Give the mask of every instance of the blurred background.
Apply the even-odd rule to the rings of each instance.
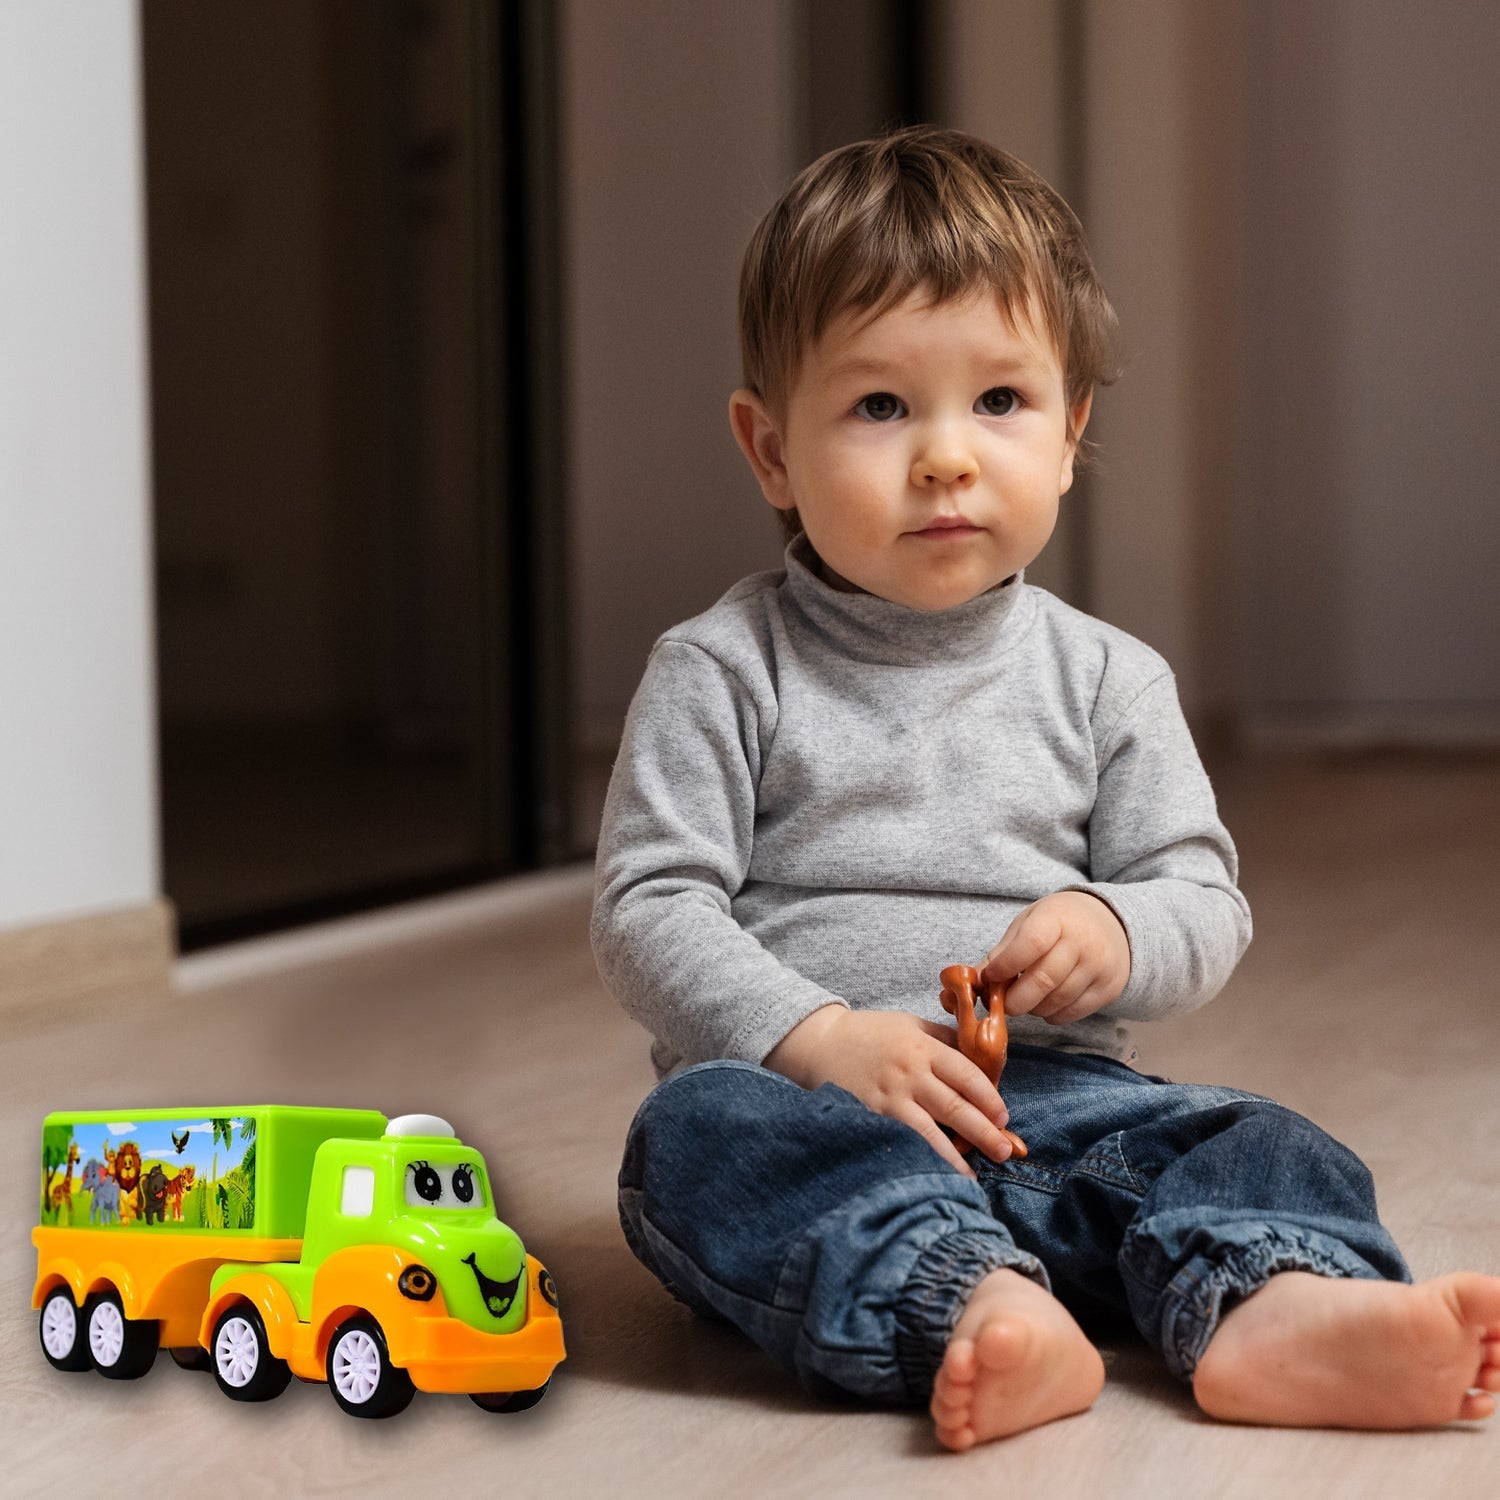
[[[1500,746],[1500,427],[1496,427],[1500,6],[1457,0],[860,0],[265,0],[254,6],[172,0],[83,8],[10,0],[0,28],[0,929],[154,904],[174,911],[185,950],[587,857],[624,712],[655,635],[780,556],[777,526],[728,434],[725,400],[739,380],[734,288],[745,239],[792,174],[824,149],[920,119],[979,132],[1042,170],[1079,209],[1123,323],[1128,369],[1094,408],[1100,462],[1068,499],[1058,537],[1029,577],[1164,651],[1211,764],[1380,751],[1491,756]]]

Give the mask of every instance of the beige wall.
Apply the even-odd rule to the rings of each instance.
[[[1064,98],[1063,8],[1008,0],[947,0],[954,123],[980,131],[1063,178],[1059,114],[1084,109],[1078,181],[1062,183],[1080,205],[1104,277],[1123,319],[1126,376],[1098,400],[1093,434],[1104,446],[1081,528],[1056,540],[1082,549],[1088,607],[1165,651],[1196,719],[1234,722],[1252,744],[1500,742],[1500,508],[1493,501],[1500,428],[1487,414],[1500,380],[1493,246],[1500,241],[1500,116],[1491,97],[1500,55],[1500,8],[1443,0],[1417,10],[1388,0],[1279,0],[1253,8],[1224,0],[1089,0],[1077,8],[1080,98]],[[1053,588],[1071,577],[1046,558],[1031,576]]]
[[[1500,7],[1436,0],[1419,10],[1386,0],[1084,0],[1074,8],[1022,0],[941,0],[950,123],[978,131],[1030,160],[1076,198],[1124,325],[1127,373],[1096,407],[1102,458],[1031,577],[1151,642],[1171,659],[1193,717],[1237,726],[1257,743],[1500,740],[1500,508],[1492,498],[1500,429],[1490,416],[1500,365],[1492,285],[1500,222],[1500,116],[1491,99],[1500,53]],[[732,287],[740,248],[755,218],[793,168],[799,7],[672,4],[647,8],[571,0],[567,56],[574,380],[576,637],[583,725],[607,741],[655,634],[750,568],[774,564],[775,544],[723,425],[723,396],[735,381]]]
[[[585,744],[611,744],[654,638],[666,627],[711,604],[735,579],[780,560],[778,526],[728,432],[727,397],[739,381],[735,302],[739,258],[754,223],[771,204],[791,170],[794,86],[787,0],[745,7],[673,0],[647,6],[621,5],[611,0],[568,0],[563,12],[565,231],[568,248],[569,396],[573,493],[572,574],[577,731]]]
[[[936,70],[944,80],[947,97],[943,124],[977,134],[1026,161],[1084,212],[1068,141],[1066,40],[1061,8],[1028,0],[935,0],[942,21],[932,30],[942,52]],[[1087,513],[1097,478],[1081,470],[1060,511],[1057,529],[1046,550],[1027,571],[1028,579],[1081,607],[1087,608]]]
[[[1500,433],[1493,411],[1500,382],[1500,319],[1495,294],[1500,218],[1499,6],[1446,0],[1411,7],[1392,0],[1271,0],[1251,37],[1256,96],[1247,237],[1255,279],[1248,301],[1245,522],[1240,542],[1249,725],[1257,738],[1271,743],[1413,741],[1500,743],[1500,506],[1496,502]]]

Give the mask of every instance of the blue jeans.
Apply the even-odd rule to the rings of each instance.
[[[1169,1083],[1104,1057],[1013,1046],[1002,1084],[1012,1127],[1028,1143],[1029,1159],[998,1164],[972,1153],[977,1182],[952,1169],[917,1133],[830,1084],[809,1092],[766,1069],[728,1060],[691,1067],[661,1083],[641,1106],[629,1134],[618,1188],[622,1224],[634,1254],[677,1296],[696,1311],[729,1320],[815,1391],[840,1391],[892,1405],[925,1402],[957,1318],[976,1284],[994,1268],[1010,1267],[1050,1290],[1077,1313],[1126,1312],[1176,1376],[1188,1380],[1223,1314],[1279,1271],[1410,1281],[1401,1253],[1378,1220],[1371,1176],[1357,1157],[1306,1119],[1266,1099],[1230,1089]]]

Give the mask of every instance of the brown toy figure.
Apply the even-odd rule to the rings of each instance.
[[[998,1087],[1008,1054],[1008,1030],[1003,1007],[1003,986],[987,983],[981,986],[979,972],[970,965],[949,965],[941,971],[941,1002],[945,1010],[956,1018],[960,1052],[980,1068],[991,1083]],[[1024,1158],[1029,1154],[1022,1139],[1007,1128],[1001,1132],[1011,1144],[1013,1157]],[[983,1000],[987,1013],[981,1020],[976,1010],[976,995]],[[956,1143],[962,1153],[973,1148],[959,1139]]]

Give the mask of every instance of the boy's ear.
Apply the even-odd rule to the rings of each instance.
[[[1091,389],[1081,401],[1072,408],[1071,415],[1072,436],[1066,448],[1060,479],[1060,495],[1066,493],[1071,487],[1074,476],[1074,467],[1078,448],[1091,413],[1093,394]]]
[[[729,416],[731,429],[738,444],[751,466],[767,501],[778,509],[789,510],[796,507],[784,458],[782,436],[769,410],[758,395],[746,387],[734,391],[729,399]]]

